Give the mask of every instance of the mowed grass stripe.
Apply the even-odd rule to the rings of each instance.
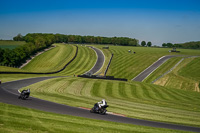
[[[32,61],[22,68],[24,70],[30,71],[33,72],[46,72],[57,71],[61,69],[74,57],[76,50],[75,46],[63,44],[56,44],[55,43],[56,47],[34,58]]]
[[[178,72],[179,75],[190,78],[196,80],[200,80],[200,73],[199,75],[200,71],[200,57],[196,58],[192,58],[192,59],[187,65],[182,67]]]
[[[64,75],[73,75],[73,74],[77,75],[82,74],[90,70],[94,65],[96,61],[96,57],[97,59],[95,52],[91,49],[87,47],[82,46],[78,46],[79,50],[78,49],[78,54],[74,61],[68,65],[66,69],[62,72],[59,74]]]

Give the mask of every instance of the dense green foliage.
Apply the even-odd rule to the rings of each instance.
[[[200,115],[200,108],[199,103],[200,95],[197,93],[189,91],[171,89],[151,84],[147,84],[139,82],[124,82],[120,81],[100,80],[96,79],[74,78],[68,77],[66,78],[59,78],[47,80],[37,83],[25,88],[30,88],[32,92],[32,96],[43,99],[63,104],[66,104],[71,106],[91,108],[95,102],[99,101],[103,98],[106,99],[109,105],[108,111],[123,114],[129,117],[159,121],[198,126],[200,125],[200,117],[196,117]]]
[[[176,43],[178,44],[167,43],[163,43],[162,46],[165,47],[169,47],[169,48],[173,47],[182,48],[195,49],[200,49],[200,41],[195,41],[197,42],[193,42],[179,43],[180,44]]]
[[[76,43],[85,44],[83,43],[92,44],[111,44],[115,45],[132,46],[137,46],[138,44],[138,40],[126,37],[104,37],[96,36],[98,37],[92,36],[88,36],[72,35],[55,34],[51,34],[51,38],[54,38],[54,41],[57,43],[63,43],[61,42],[70,43]],[[30,42],[34,42],[34,38],[31,37],[34,35],[40,35],[40,36],[43,34],[34,33],[36,34],[28,34],[25,36],[21,38],[24,40]],[[49,34],[48,36],[50,36]]]
[[[152,45],[151,41],[150,43],[149,41],[147,44],[148,47],[151,47]]]
[[[174,132],[178,133],[182,133],[184,131],[179,131],[167,129],[157,128],[127,124],[113,122],[98,120],[79,117],[58,114],[41,111],[36,110],[12,105],[0,103],[0,132],[5,133],[9,133],[13,132],[18,133],[54,133],[52,132],[59,133],[64,133],[68,132],[73,133],[77,132],[86,133],[99,132],[114,133],[112,132],[128,133],[132,132],[137,133],[170,133]]]
[[[146,42],[144,41],[142,41],[141,44],[141,46],[146,46]]]

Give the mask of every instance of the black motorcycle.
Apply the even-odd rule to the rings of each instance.
[[[104,115],[102,114],[106,114],[107,110],[105,109],[109,106],[107,105],[105,105],[100,108],[99,107],[97,102],[95,105],[94,103],[94,107],[89,111],[92,113],[98,113]]]
[[[23,90],[18,98],[19,99],[25,100],[26,99],[30,96],[30,90],[29,89],[27,90]]]

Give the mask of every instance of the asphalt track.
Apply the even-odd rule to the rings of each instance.
[[[57,77],[40,77],[38,78],[34,78],[21,80],[9,82],[4,83],[0,85],[0,102],[21,106],[44,111],[62,114],[64,114],[82,117],[88,118],[95,119],[110,121],[116,122],[123,123],[138,125],[148,126],[160,128],[165,128],[178,130],[191,131],[196,132],[200,132],[200,128],[198,127],[194,127],[179,125],[165,123],[159,122],[150,121],[137,119],[119,116],[109,114],[107,115],[101,115],[93,113],[91,113],[87,110],[83,109],[60,104],[52,102],[31,97],[27,100],[24,100],[18,99],[19,93],[18,94],[18,89],[47,79],[55,78]],[[91,102],[91,108],[92,106],[93,102],[92,104]]]
[[[89,46],[91,48],[95,51],[97,55],[97,59],[96,63],[92,69],[85,73],[86,74],[92,74],[90,75],[94,74],[100,70],[104,63],[105,59],[103,52],[97,48]]]
[[[161,65],[166,61],[171,58],[175,56],[173,55],[169,56],[164,56],[162,57],[150,66],[138,75],[134,78],[132,80],[141,82],[147,77]]]

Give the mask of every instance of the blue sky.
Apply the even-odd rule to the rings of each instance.
[[[198,0],[146,0],[83,0],[42,0],[0,0],[0,39],[11,39],[19,33],[25,35],[28,33],[56,33],[67,34],[84,35],[105,36],[109,37],[118,36],[129,37],[139,39],[139,41],[151,41],[155,45],[161,45],[168,42],[175,43],[181,43],[191,41],[200,41],[200,1]]]

